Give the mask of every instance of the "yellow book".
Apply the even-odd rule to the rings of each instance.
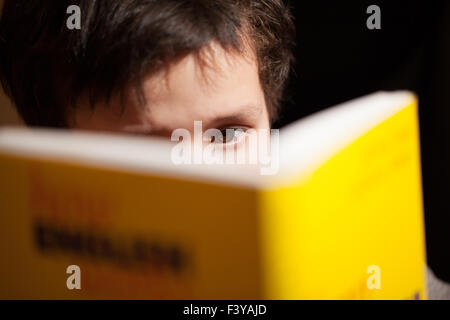
[[[279,170],[270,176],[248,166],[206,165],[175,165],[172,160],[173,144],[156,138],[141,138],[59,130],[5,128],[0,131],[0,298],[5,299],[142,299],[426,299],[424,277],[425,255],[417,102],[413,93],[403,92],[377,93],[325,110],[282,129],[277,153]]]

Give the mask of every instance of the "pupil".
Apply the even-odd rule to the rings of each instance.
[[[222,131],[222,139],[223,143],[230,143],[228,142],[232,141],[234,134],[234,129],[227,129]]]

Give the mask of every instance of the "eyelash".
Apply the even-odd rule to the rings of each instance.
[[[241,143],[240,138],[244,137],[247,132],[250,128],[245,126],[231,126],[227,127],[224,127],[218,130],[222,133],[222,137],[219,141],[215,141],[215,137],[213,136],[212,135],[210,143],[213,144],[218,145],[222,145],[227,147],[235,145],[239,143],[240,141]],[[151,135],[151,131],[144,131],[140,132],[139,131],[131,133],[137,136],[146,136],[144,137]],[[233,136],[231,141],[228,141],[227,133],[226,131],[229,130],[233,130]],[[239,136],[236,137],[236,132],[240,132]],[[225,136],[225,140],[224,142],[224,138]]]

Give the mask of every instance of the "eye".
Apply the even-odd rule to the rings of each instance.
[[[241,140],[245,135],[248,128],[242,127],[227,127],[229,128],[220,129],[221,135],[218,140],[216,137],[212,137],[211,143],[221,144],[227,144],[229,145],[237,143],[241,141]]]

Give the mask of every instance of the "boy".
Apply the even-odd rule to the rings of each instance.
[[[272,121],[276,118],[292,59],[291,49],[294,37],[294,26],[287,6],[280,0],[167,0],[161,1],[139,0],[80,1],[5,0],[0,24],[1,48],[0,74],[3,87],[14,103],[20,115],[28,125],[169,136],[177,127],[192,130],[195,119],[202,121],[204,130],[215,128],[220,130],[235,129],[240,132],[250,129],[269,129]],[[75,4],[81,9],[81,29],[68,30],[66,8]],[[227,135],[222,143],[233,143],[236,137]]]

